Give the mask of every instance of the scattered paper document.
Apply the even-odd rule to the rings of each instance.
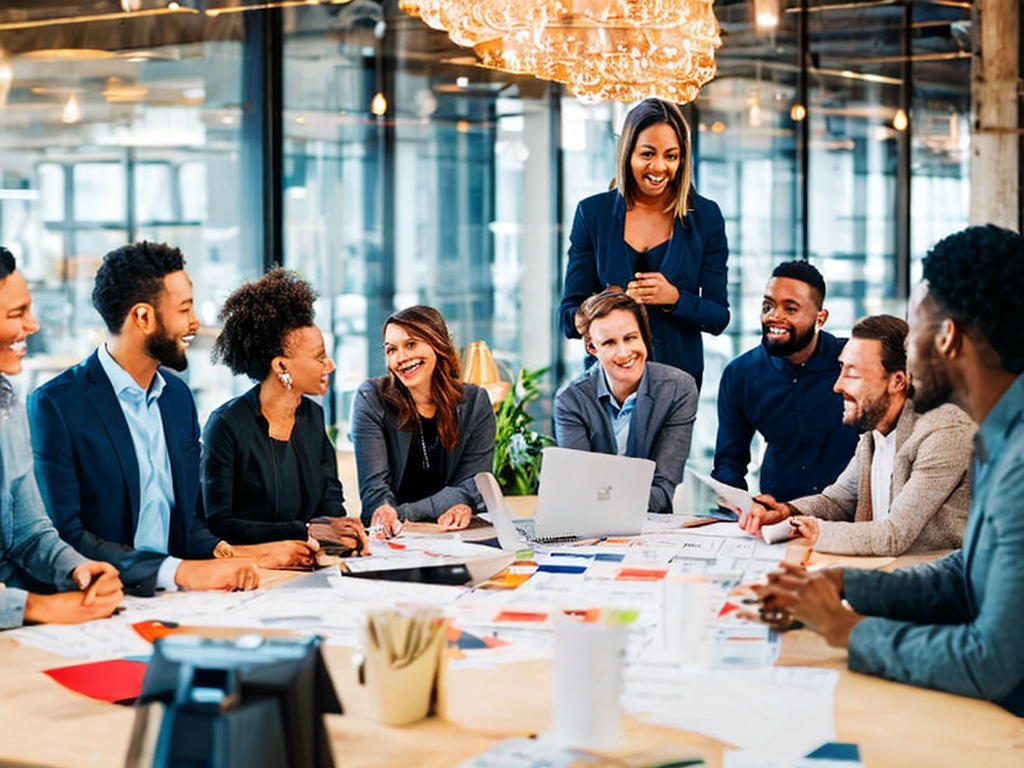
[[[753,495],[746,491],[723,483],[709,476],[694,471],[687,466],[686,472],[693,477],[713,490],[720,504],[739,513],[744,513],[750,510],[754,503]]]
[[[652,722],[705,734],[740,748],[757,750],[766,758],[794,759],[835,738],[834,712],[834,688],[840,676],[835,670],[794,667],[775,667],[749,671],[705,670],[697,668],[672,668],[635,664],[627,669],[623,704],[626,711],[640,715]]]

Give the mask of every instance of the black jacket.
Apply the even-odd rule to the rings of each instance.
[[[305,397],[296,411],[296,420],[290,440],[299,466],[301,501],[299,517],[282,519],[268,422],[259,411],[258,385],[241,396],[221,406],[210,415],[203,434],[202,489],[207,523],[212,531],[231,543],[247,544],[289,539],[306,540],[306,522],[317,516],[345,516],[343,489],[338,477],[335,450],[326,433],[322,407]]]

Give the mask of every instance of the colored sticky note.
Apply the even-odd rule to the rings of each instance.
[[[664,579],[668,572],[668,568],[650,568],[624,567],[619,570],[615,577],[616,580],[647,581],[656,581]]]
[[[494,617],[494,622],[532,622],[541,623],[547,621],[548,617],[548,613],[525,611],[507,610],[503,610]]]
[[[556,573],[563,574],[582,574],[586,572],[587,565],[571,565],[548,563],[540,565],[537,569],[538,572]]]
[[[45,670],[45,673],[58,683],[68,689],[91,698],[106,702],[130,704],[141,694],[143,681],[147,664],[141,661],[126,659],[115,659],[87,663]]]

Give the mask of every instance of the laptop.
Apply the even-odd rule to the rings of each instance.
[[[494,478],[489,472],[476,475],[476,481],[502,548],[513,552],[529,542],[546,543],[584,538],[639,535],[645,521],[655,461],[555,447],[544,448],[536,513],[533,518],[514,519]]]

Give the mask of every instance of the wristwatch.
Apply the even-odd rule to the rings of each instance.
[[[216,558],[230,558],[234,556],[234,551],[232,546],[227,541],[222,540],[218,542],[213,551],[213,556]]]

